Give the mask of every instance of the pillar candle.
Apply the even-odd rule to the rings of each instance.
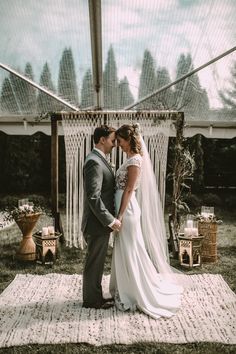
[[[192,228],[191,231],[192,236],[198,236],[198,228]]]
[[[42,234],[43,236],[47,236],[49,232],[48,229],[48,227],[43,227],[42,230]]]
[[[193,228],[193,220],[187,220],[186,226],[188,227],[186,228]]]
[[[48,230],[49,234],[54,234],[55,233],[54,226],[48,226]]]
[[[184,235],[188,237],[191,235],[191,231],[192,229],[187,227],[185,228],[184,229]]]

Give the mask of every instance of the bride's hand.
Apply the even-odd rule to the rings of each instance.
[[[121,224],[120,219],[119,221],[117,217],[114,223],[111,227],[113,231],[119,231],[120,227],[121,227]]]

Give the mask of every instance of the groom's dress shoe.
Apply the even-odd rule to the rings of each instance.
[[[104,298],[101,300],[105,303],[109,302],[113,302],[114,304],[114,298],[112,297],[108,298]]]
[[[108,309],[112,307],[114,307],[114,301],[113,303],[111,302],[106,302],[102,304],[100,308],[101,309]]]
[[[86,308],[103,309],[108,309],[114,306],[114,299],[110,298],[108,299],[102,299],[102,302],[101,303],[93,304],[89,304],[85,302],[83,303],[82,307]]]

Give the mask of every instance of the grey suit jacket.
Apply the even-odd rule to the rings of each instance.
[[[114,200],[115,178],[112,170],[106,159],[95,150],[93,150],[86,158],[83,170],[84,198],[82,223],[81,228],[83,233],[92,235],[107,234],[112,231],[108,226],[114,219]]]

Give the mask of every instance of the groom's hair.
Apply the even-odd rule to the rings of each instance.
[[[116,129],[112,127],[110,127],[106,125],[102,125],[102,126],[96,128],[94,132],[94,143],[97,144],[99,143],[101,137],[108,137],[111,133],[116,131]]]

